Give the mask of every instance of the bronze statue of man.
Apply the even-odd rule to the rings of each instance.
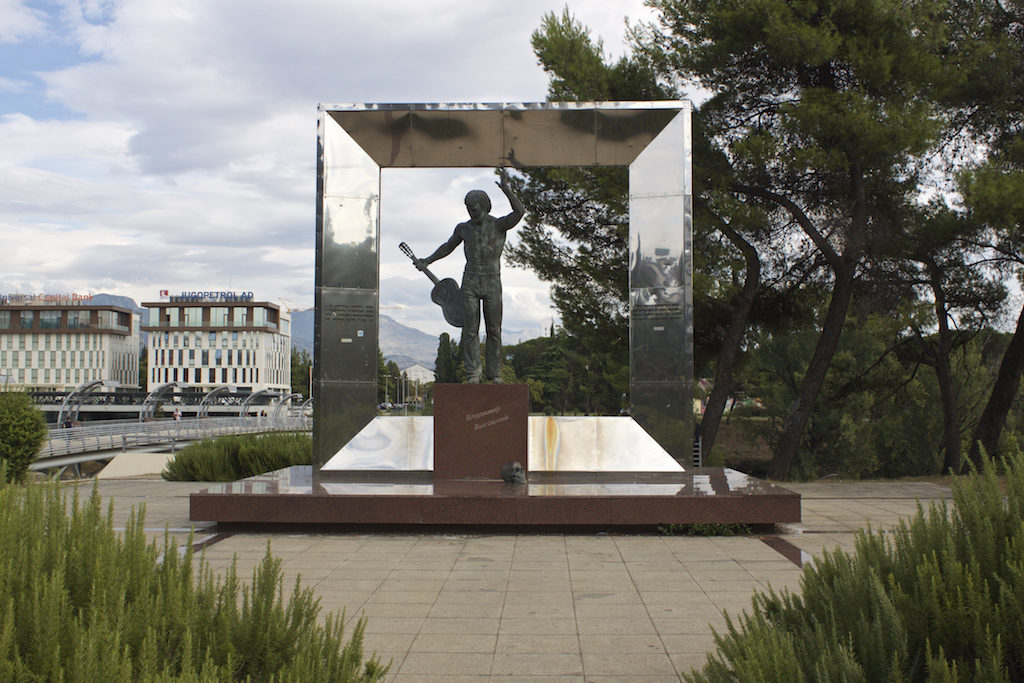
[[[498,218],[490,215],[491,201],[483,190],[471,190],[464,199],[470,220],[457,225],[450,239],[439,247],[430,256],[415,261],[416,268],[422,270],[428,265],[452,253],[459,244],[463,242],[466,261],[461,287],[464,321],[461,340],[466,374],[468,383],[480,383],[482,375],[479,341],[480,310],[482,303],[486,335],[486,376],[489,381],[500,382],[502,305],[502,290],[500,276],[500,262],[507,231],[514,227],[525,214],[524,206],[511,190],[506,172],[499,168],[500,182],[496,183],[506,196],[513,210],[508,215]]]

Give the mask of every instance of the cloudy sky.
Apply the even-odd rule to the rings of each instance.
[[[318,103],[371,102],[543,101],[547,81],[528,44],[544,13],[562,10],[564,0],[290,0],[0,0],[0,293],[113,293],[153,301],[161,290],[244,290],[296,309],[312,306],[316,120]],[[489,173],[469,170],[438,172],[391,170],[383,178],[385,196],[402,198],[386,207],[382,220],[382,309],[393,318],[435,334],[444,328],[428,299],[429,285],[392,246],[404,239],[425,256],[465,217],[461,198],[474,187],[494,188]],[[625,21],[651,18],[640,0],[576,0],[570,8],[615,57],[623,52]],[[505,269],[506,328],[547,327],[552,316],[545,288],[527,274]],[[460,277],[462,256],[454,254],[436,268],[440,276]],[[499,190],[493,189],[496,215],[509,210]]]

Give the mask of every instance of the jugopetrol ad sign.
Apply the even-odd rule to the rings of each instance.
[[[170,294],[169,290],[160,290],[160,299],[174,303],[205,302],[244,302],[253,301],[254,297],[254,292],[214,291],[183,291],[179,294]]]

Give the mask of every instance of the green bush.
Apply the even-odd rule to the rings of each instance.
[[[6,477],[0,481],[22,481],[30,464],[35,460],[48,434],[44,416],[32,404],[27,394],[20,392],[12,392],[0,391],[0,463],[6,463]]]
[[[387,668],[374,658],[363,661],[362,643],[365,621],[358,620],[347,643],[343,636],[343,615],[329,614],[323,625],[318,624],[319,601],[297,582],[291,599],[284,603],[280,562],[268,552],[247,586],[240,582],[233,565],[224,578],[217,578],[203,559],[195,561],[190,544],[180,551],[171,541],[147,543],[142,512],[133,515],[122,535],[114,532],[110,510],[104,514],[96,492],[81,506],[76,493],[71,503],[55,484],[0,487],[0,664],[0,681],[64,681],[204,680],[372,681],[382,679]]]
[[[1005,493],[990,462],[984,471],[954,480],[954,508],[934,504],[898,526],[891,536],[870,530],[859,533],[854,553],[829,552],[804,569],[800,595],[768,593],[754,596],[752,613],[744,613],[736,622],[727,618],[727,633],[715,635],[718,648],[702,670],[687,676],[690,681],[809,681],[832,680],[867,681],[1020,681],[1024,675],[1024,456],[1018,453],[1005,459]]]
[[[306,433],[270,433],[258,435],[233,435],[204,440],[187,446],[168,462],[161,474],[164,479],[174,481],[232,481],[296,465],[310,465],[312,461],[312,437]]]

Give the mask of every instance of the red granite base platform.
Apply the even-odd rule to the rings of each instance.
[[[731,470],[719,468],[692,469],[684,473],[638,473],[606,480],[591,473],[559,473],[525,485],[506,484],[498,480],[463,480],[411,483],[408,477],[394,482],[322,482],[314,492],[311,467],[301,465],[233,483],[217,485],[190,495],[190,520],[213,521],[227,525],[289,524],[313,525],[433,527],[438,526],[534,527],[655,527],[662,524],[728,523],[763,525],[800,521],[800,495]]]

